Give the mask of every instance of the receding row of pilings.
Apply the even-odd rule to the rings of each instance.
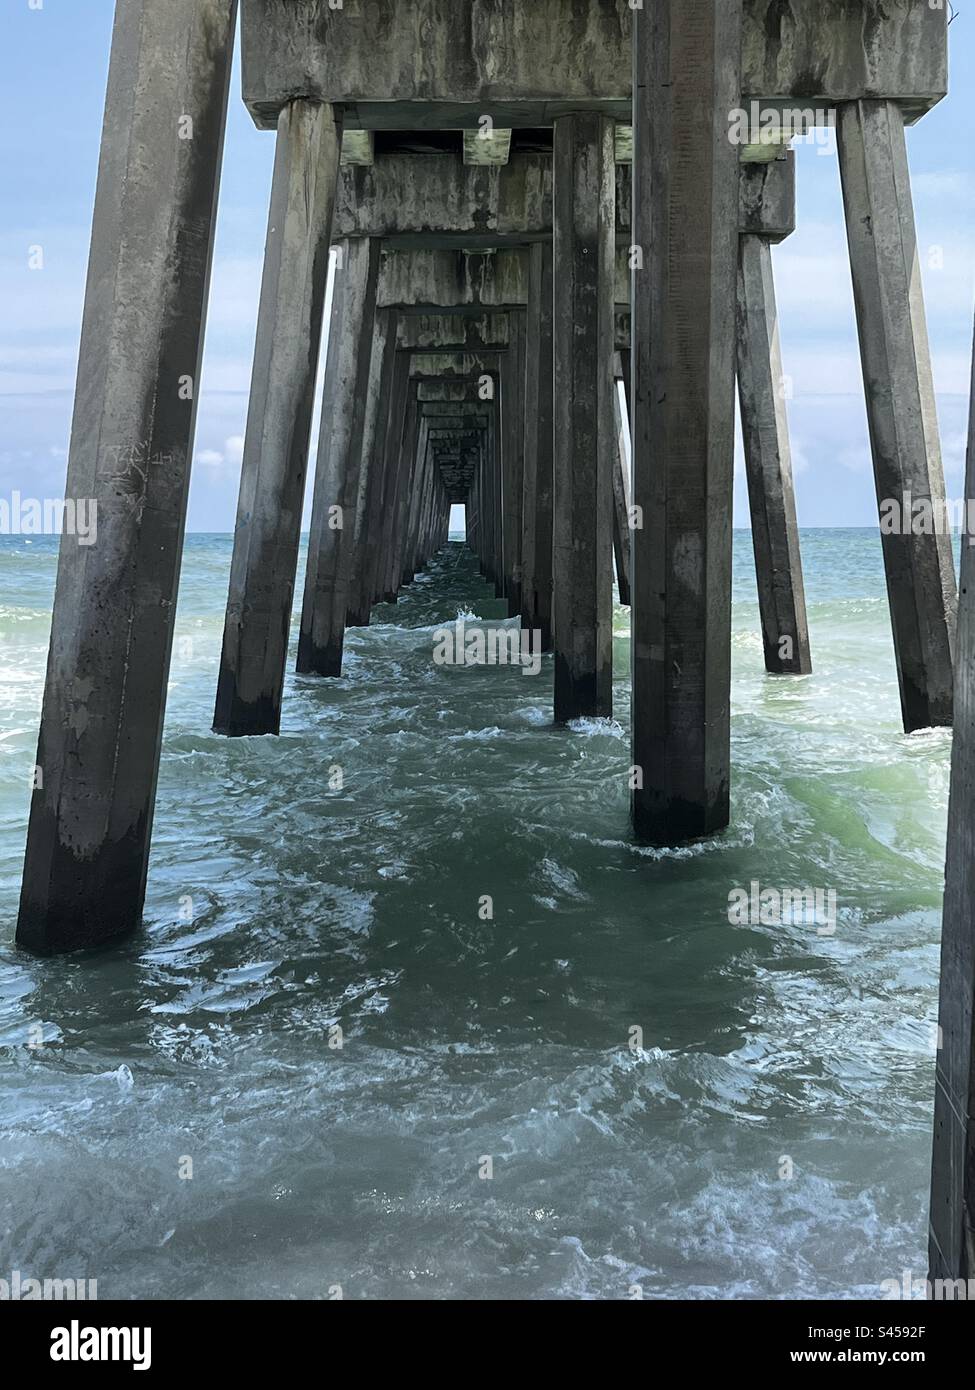
[[[543,632],[554,650],[556,722],[612,712],[612,557],[632,609],[633,818],[638,835],[665,845],[719,830],[729,822],[731,531],[735,381],[739,384],[767,664],[778,672],[810,669],[769,250],[794,222],[791,157],[749,170],[727,130],[739,98],[740,0],[662,2],[635,16],[632,178],[620,165],[617,120],[598,108],[553,115],[552,154],[473,171],[454,156],[406,161],[376,153],[370,166],[341,172],[342,109],[302,96],[280,104],[266,253],[214,728],[230,736],[279,730],[330,246],[339,248],[298,664],[306,674],[338,675],[346,626],[367,623],[375,599],[392,596],[442,536],[451,501],[466,500],[473,514],[472,541],[512,613]],[[162,15],[142,0],[118,0],[67,493],[95,498],[100,512],[98,548],[62,549],[38,759],[44,776],[33,801],[18,939],[45,950],[105,939],[137,926],[143,900],[181,545],[227,97],[234,7],[220,0],[179,0]],[[944,497],[900,107],[894,100],[849,100],[839,107],[839,148],[879,496]],[[954,576],[944,536],[894,535],[883,541],[906,728],[950,721]],[[468,356],[492,388],[461,427],[421,407],[422,358]],[[618,373],[626,383],[633,458],[632,498],[620,466]],[[173,135],[173,113],[192,119],[193,139]],[[457,362],[425,372],[434,381],[458,372]]]
[[[771,277],[770,192],[789,160],[744,174],[727,122],[747,89],[809,71],[805,44],[818,37],[823,82],[834,108],[878,497],[944,498],[904,135],[904,110],[914,119],[938,96],[944,20],[865,2],[862,44],[843,4],[792,5],[795,33],[768,23],[757,0],[662,0],[634,13],[633,84],[621,100],[617,62],[599,68],[604,47],[629,41],[630,13],[620,0],[571,5],[580,45],[558,43],[518,5],[364,0],[347,24],[322,8],[246,0],[245,64],[255,118],[277,127],[277,151],[215,723],[224,734],[274,733],[279,726],[330,247],[340,246],[297,666],[307,674],[338,675],[345,631],[408,580],[445,539],[451,503],[467,503],[472,547],[512,615],[541,630],[554,653],[556,720],[612,710],[612,564],[632,608],[633,818],[638,835],[667,845],[719,830],[729,822],[731,531],[735,378],[741,405],[766,658],[771,671],[807,673],[809,656]],[[118,0],[66,494],[98,504],[98,545],[62,545],[18,930],[19,943],[45,953],[106,942],[139,926],[144,899],[184,525],[236,13],[233,0]],[[956,1274],[971,1268],[972,1027],[975,951],[968,904],[972,883],[972,551],[965,551],[959,735],[954,758],[933,1218],[933,1268]],[[516,91],[502,102],[507,126],[552,129],[551,154],[504,154],[501,169],[424,159],[427,193],[388,197],[404,164],[379,152],[367,167],[340,171],[345,106],[382,128],[476,127],[498,89],[497,52],[479,40],[456,68],[437,45],[389,70],[390,93],[369,88],[379,48],[403,24],[417,34],[476,32],[501,43]],[[948,538],[903,530],[883,543],[905,728],[951,722],[955,587]],[[544,92],[526,89],[526,34],[544,48]],[[619,122],[633,123],[632,183],[617,166]],[[619,458],[624,413],[632,433],[632,497]],[[897,62],[889,64],[876,25],[898,36]],[[334,52],[348,65],[346,90],[328,62]],[[632,291],[617,291],[620,243]]]
[[[455,405],[480,464],[442,482],[443,459],[434,470],[435,488],[446,485],[450,502],[471,502],[486,524],[470,536],[510,613],[541,629],[546,649],[556,631],[555,721],[612,711],[611,628],[613,553],[623,602],[630,602],[630,501],[623,461],[627,428],[616,382],[628,378],[630,339],[628,250],[616,250],[611,196],[586,186],[560,239],[558,217],[542,242],[505,250],[388,249],[375,234],[339,243],[321,435],[298,660],[302,673],[338,676],[346,626],[368,623],[372,602],[396,597],[396,549],[440,436],[419,433],[414,360],[439,353],[447,372],[461,371],[448,352],[468,354],[472,394],[468,409]],[[268,443],[267,381],[293,378],[300,362],[303,421],[309,416],[313,380],[304,333],[274,353],[279,297],[267,299],[267,335],[273,350],[257,358],[262,388],[248,433],[215,728],[229,735],[276,733],[280,722],[305,460]],[[771,276],[770,243],[788,234],[794,223],[794,168],[792,154],[770,163],[741,166],[738,344],[742,410],[748,429],[749,477],[756,511],[761,603],[770,671],[808,671],[808,651]],[[595,134],[606,157],[603,178],[616,180],[612,126],[606,119],[563,117],[556,124],[556,148],[587,161]],[[433,203],[443,160],[412,159],[399,169],[401,187],[393,191],[394,172],[382,170],[390,204]],[[552,266],[572,264],[572,238],[587,207],[602,211],[603,241],[582,245],[576,275],[553,275]],[[286,188],[273,198],[269,243],[289,237]],[[278,140],[289,140],[300,118],[293,104]],[[426,240],[457,234],[446,219]],[[277,164],[282,183],[294,177],[291,159]],[[374,227],[380,216],[372,207],[362,219]],[[280,276],[283,257],[275,252],[269,262]],[[573,467],[553,468],[556,452]],[[583,283],[590,266],[599,280]],[[560,416],[556,402],[574,407]]]

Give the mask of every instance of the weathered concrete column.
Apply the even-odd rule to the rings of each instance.
[[[92,545],[67,535],[62,539],[37,759],[41,781],[33,793],[17,933],[18,944],[45,955],[103,943],[138,928],[144,902],[186,506],[237,6],[227,0],[173,0],[163,7],[146,0],[119,0],[116,7],[65,496],[88,507],[98,526]],[[179,138],[187,117],[192,120],[193,139]]]
[[[489,420],[488,436],[485,442],[485,452],[482,473],[482,517],[484,541],[481,557],[481,573],[497,589],[499,577],[497,566],[498,534],[498,510],[496,506],[496,471],[498,467],[498,439],[500,432],[497,413],[497,404],[500,389],[496,378],[494,378],[494,407]]]
[[[675,844],[728,825],[730,777],[731,530],[734,461],[735,307],[738,228],[738,148],[729,140],[729,113],[739,106],[741,0],[658,0],[650,11],[635,11],[634,243],[642,248],[645,268],[634,272],[632,394],[634,497],[639,525],[633,535],[632,654],[633,812],[636,834],[656,844]]]
[[[404,469],[404,435],[407,413],[407,395],[410,377],[410,358],[407,353],[396,354],[384,442],[384,482],[379,525],[378,545],[371,581],[373,602],[395,600],[388,577],[395,545],[395,533],[399,510],[399,499],[402,486],[401,475]]]
[[[429,424],[425,421],[421,434],[421,470],[417,527],[412,566],[414,576],[423,568],[427,557],[426,548],[430,509],[436,471]]]
[[[417,569],[423,569],[431,557],[434,547],[433,534],[439,487],[438,469],[436,464],[432,442],[428,447],[427,459],[428,463],[427,480],[421,524],[421,533]]]
[[[470,492],[465,504],[466,542],[473,555],[479,559],[480,547],[480,483],[486,444],[486,430],[482,436]]]
[[[396,602],[402,581],[403,558],[406,548],[411,492],[414,482],[416,466],[416,457],[421,419],[415,388],[408,388],[406,414],[402,443],[402,458],[393,539],[386,579],[389,601]]]
[[[472,542],[474,550],[479,562],[478,567],[480,575],[487,576],[487,520],[485,512],[486,478],[488,447],[488,436],[486,431],[482,444],[480,456],[475,476],[475,488],[476,527]]]
[[[623,380],[621,353],[614,356],[614,385],[613,400],[616,441],[613,463],[613,542],[618,589],[621,606],[631,606],[631,567],[629,518],[630,506],[629,469],[628,418],[624,418],[624,411],[620,395],[620,384]]]
[[[525,419],[525,445],[522,550],[522,624],[525,629],[540,631],[543,651],[552,650],[552,567],[554,408],[553,311],[553,259],[551,242],[534,243],[530,255],[530,280],[526,330]]]
[[[554,314],[554,383],[553,632],[555,659],[555,721],[560,724],[585,715],[608,716],[612,713],[612,539],[613,375],[615,259],[615,126],[608,118],[592,113],[557,118],[554,131]]]
[[[297,663],[299,673],[335,677],[341,675],[364,433],[369,386],[381,244],[378,238],[343,241],[335,273],[320,435]]]
[[[426,485],[426,475],[429,444],[429,426],[427,421],[420,416],[410,500],[410,506],[402,576],[402,585],[412,583],[415,576],[420,530],[424,489]]]
[[[489,504],[492,513],[491,530],[492,548],[489,577],[493,580],[496,598],[504,597],[502,476],[503,462],[503,422],[499,415],[495,417],[494,426],[491,432],[491,446],[488,476]],[[499,393],[498,400],[504,390],[496,382],[496,389]]]
[[[812,670],[786,408],[781,386],[783,377],[770,244],[765,237],[747,234],[739,238],[737,321],[737,359],[739,398],[766,669],[771,674],[808,674]]]
[[[479,559],[480,545],[480,483],[486,446],[487,430],[486,427],[480,441],[477,459],[475,463],[470,490],[465,502],[466,544],[475,557]]]
[[[523,312],[512,311],[510,315],[510,339],[509,348],[502,360],[501,375],[503,544],[504,587],[510,617],[521,613],[522,568],[521,559],[523,512],[525,436],[524,419],[525,383],[525,316]]]
[[[346,626],[369,626],[372,606],[372,580],[380,526],[384,473],[386,428],[396,355],[396,312],[391,309],[379,309],[375,314],[371,360],[354,535],[352,567],[349,589],[349,607]]]
[[[893,501],[910,516],[911,501],[930,500],[936,516],[943,517],[945,490],[903,121],[899,108],[892,101],[868,100],[843,104],[839,110],[838,145],[876,488],[882,514],[885,502]],[[957,598],[950,534],[914,535],[904,526],[899,534],[883,534],[883,548],[905,731],[952,724],[952,659]]]
[[[490,551],[490,516],[487,502],[488,496],[487,474],[490,439],[489,433],[484,440],[478,476],[478,546],[479,568],[481,575],[487,577],[489,568],[488,559]]]
[[[483,576],[486,572],[485,499],[485,480],[488,437],[485,434],[475,478],[475,491],[476,525],[473,537],[473,547],[479,563],[479,573]]]
[[[500,406],[493,434],[493,457],[492,480],[494,515],[494,539],[495,549],[493,559],[495,590],[496,597],[505,598],[504,555],[503,471],[504,464],[503,451],[503,418]]]
[[[961,561],[961,588],[957,640],[957,674],[941,952],[940,997],[930,1218],[930,1279],[975,1279],[975,982],[975,936],[971,909],[975,896],[975,586],[975,549],[963,539]],[[970,507],[975,496],[975,362],[973,358],[972,394],[965,496]]]
[[[277,734],[279,730],[325,293],[341,134],[331,107],[295,99],[279,116],[266,250],[229,592],[213,729],[229,736]]]

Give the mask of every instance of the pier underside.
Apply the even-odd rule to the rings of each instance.
[[[464,505],[474,562],[531,648],[551,654],[553,726],[614,714],[613,593],[630,609],[632,758],[626,773],[634,838],[664,848],[721,832],[731,823],[731,579],[735,396],[740,406],[765,667],[779,681],[812,674],[771,250],[796,227],[793,136],[822,123],[836,126],[878,505],[903,494],[945,500],[904,130],[947,92],[946,10],[892,0],[665,0],[633,10],[626,0],[359,0],[240,0],[244,104],[277,147],[213,730],[232,739],[279,734],[290,666],[324,683],[342,678],[348,629],[369,627],[375,604],[391,604],[446,545],[452,506]],[[38,954],[104,944],[139,928],[145,894],[193,442],[237,7],[228,0],[118,0],[66,496],[97,502],[98,548],[63,547],[58,580],[17,939]],[[955,826],[950,844],[944,1020],[951,1051],[940,1071],[933,1247],[938,1270],[966,1274],[971,1259],[972,933],[966,912],[975,841]],[[949,538],[936,534],[885,536],[884,557],[904,731],[952,724],[957,593]],[[953,821],[970,823],[968,723],[956,743]],[[322,337],[327,360],[317,459],[308,456]],[[290,639],[303,526],[310,539],[296,652]],[[315,470],[311,516],[301,515],[308,468]],[[173,140],[180,118],[192,118],[193,139]]]

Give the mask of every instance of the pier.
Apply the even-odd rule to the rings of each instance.
[[[117,0],[65,498],[98,509],[98,545],[62,545],[16,941],[42,955],[107,944],[137,930],[142,920],[184,533],[234,42],[240,24],[244,105],[276,149],[226,616],[212,728],[230,739],[280,733],[293,610],[301,608],[296,670],[324,683],[342,676],[346,633],[398,596],[446,542],[451,506],[466,506],[468,544],[506,611],[554,657],[553,725],[613,715],[613,580],[632,623],[632,835],[664,848],[720,833],[731,823],[731,577],[735,399],[741,416],[765,667],[778,680],[812,676],[771,249],[796,228],[794,134],[835,123],[878,507],[908,493],[943,507],[945,492],[904,132],[947,93],[947,9],[864,0],[853,23],[848,0],[549,0],[288,0]],[[900,529],[882,542],[904,732],[955,723],[931,1229],[933,1278],[973,1273],[974,834],[975,558],[964,548],[960,615],[949,535]],[[315,474],[305,591],[295,593],[307,471]],[[318,458],[309,455],[320,346],[328,330]]]

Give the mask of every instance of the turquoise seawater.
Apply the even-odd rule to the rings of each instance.
[[[951,736],[902,735],[878,534],[815,530],[802,536],[815,674],[795,680],[765,677],[749,535],[735,536],[733,828],[714,840],[669,853],[637,847],[628,830],[629,613],[616,608],[616,719],[552,728],[552,669],[447,668],[433,664],[433,630],[462,612],[498,622],[501,611],[464,546],[451,544],[399,601],[349,635],[347,673],[338,683],[289,676],[282,737],[228,741],[210,732],[232,538],[187,538],[144,931],[107,953],[39,962],[12,947],[55,570],[56,540],[0,539],[0,1276],[97,1278],[99,1297],[344,1297],[628,1299],[638,1286],[647,1297],[880,1298],[885,1279],[924,1278],[940,913]],[[748,883],[837,890],[836,935],[806,925],[730,926],[728,893]]]

